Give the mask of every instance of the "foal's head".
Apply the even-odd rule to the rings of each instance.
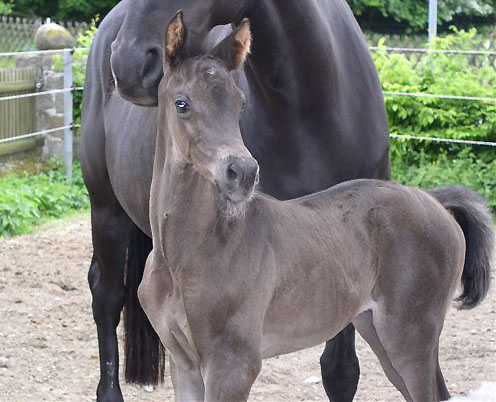
[[[186,57],[183,47],[187,33],[182,16],[179,11],[166,28],[164,55],[164,74],[159,91],[159,110],[167,116],[159,123],[160,133],[170,136],[174,155],[192,164],[203,177],[216,185],[222,200],[230,211],[240,210],[251,198],[258,180],[258,164],[243,143],[239,126],[239,121],[244,102],[244,96],[233,80],[232,72],[242,66],[249,51],[251,39],[250,29],[248,20],[244,20],[232,33],[207,54],[195,57]]]

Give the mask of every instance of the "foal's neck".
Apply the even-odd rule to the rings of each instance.
[[[216,189],[214,185],[200,175],[193,165],[182,157],[171,143],[167,148],[163,169],[164,185],[164,196],[168,199],[167,203],[169,207],[168,214],[188,221],[200,218],[209,220],[215,219],[218,213],[218,203]]]

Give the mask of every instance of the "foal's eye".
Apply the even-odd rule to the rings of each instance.
[[[182,114],[186,113],[189,109],[189,106],[187,102],[183,100],[177,100],[175,103],[176,109],[178,113]]]

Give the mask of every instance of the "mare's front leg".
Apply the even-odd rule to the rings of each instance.
[[[114,402],[123,400],[119,382],[119,367],[118,346],[116,330],[120,320],[120,315],[124,301],[124,273],[129,235],[132,225],[126,214],[119,208],[111,208],[107,207],[99,208],[93,205],[92,210],[92,232],[94,252],[88,276],[89,283],[93,299],[92,307],[94,319],[97,327],[100,362],[100,379],[97,390],[97,401],[102,402]]]
[[[355,327],[350,323],[345,329],[340,332],[337,336],[327,342],[323,353],[320,359],[322,379],[324,388],[330,401],[335,402],[348,402],[352,401],[357,390],[360,372],[358,360],[355,349]]]

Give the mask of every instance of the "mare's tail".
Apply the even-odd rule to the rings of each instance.
[[[125,341],[125,378],[127,382],[147,385],[162,382],[164,377],[165,351],[158,336],[154,330],[139,303],[137,292],[138,287],[142,279],[146,260],[152,248],[152,242],[150,238],[136,227],[130,236],[127,259],[124,313]]]
[[[442,205],[452,213],[464,233],[466,245],[466,254],[462,277],[463,291],[457,300],[461,302],[460,309],[469,309],[478,305],[488,293],[490,282],[490,267],[494,244],[494,236],[492,218],[485,201],[478,194],[464,187],[445,187],[429,191]]]

